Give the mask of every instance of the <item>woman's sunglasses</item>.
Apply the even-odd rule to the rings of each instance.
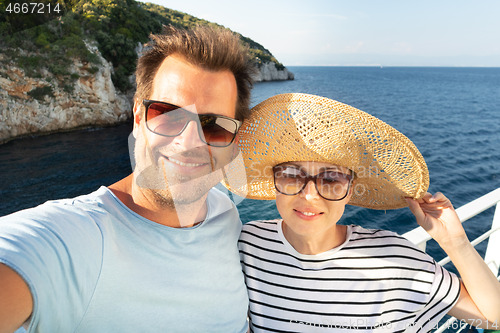
[[[168,137],[174,137],[180,135],[185,129],[190,121],[195,121],[198,126],[198,132],[201,140],[208,145],[218,147],[227,147],[232,143],[242,123],[241,121],[221,115],[209,114],[197,114],[186,110],[178,106],[160,101],[148,100],[142,100],[145,107],[146,128],[156,134]]]
[[[316,187],[316,190],[321,197],[330,201],[336,201],[343,200],[348,194],[353,180],[353,176],[334,170],[327,170],[314,176],[308,174],[303,170],[295,166],[287,165],[278,165],[273,167],[275,187],[278,192],[287,195],[296,195],[303,191],[309,181],[313,181]]]

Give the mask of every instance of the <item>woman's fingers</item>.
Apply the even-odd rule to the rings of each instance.
[[[421,204],[416,200],[412,198],[405,198],[408,204],[410,210],[416,218],[418,224],[419,222],[425,218],[425,215],[421,207]]]

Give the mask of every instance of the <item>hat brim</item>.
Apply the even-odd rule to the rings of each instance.
[[[353,192],[349,204],[374,209],[395,209],[407,206],[405,197],[420,199],[426,192],[429,185],[429,173],[423,157],[414,144],[404,135],[379,119],[351,106],[323,97],[313,95],[293,93],[274,96],[255,106],[251,111],[251,117],[244,122],[239,132],[239,147],[244,159],[247,181],[236,188],[225,184],[234,193],[251,199],[268,200],[275,199],[275,191],[272,167],[281,163],[293,161],[309,161],[324,162],[348,168],[355,173]]]

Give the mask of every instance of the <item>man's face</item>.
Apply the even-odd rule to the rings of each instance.
[[[235,142],[228,147],[218,147],[208,146],[200,137],[197,121],[190,121],[180,135],[169,137],[163,136],[153,133],[146,128],[144,116],[140,117],[142,101],[136,101],[135,112],[134,135],[136,139],[135,154],[136,165],[135,174],[138,185],[151,191],[158,202],[170,205],[174,204],[186,204],[198,200],[221,180],[220,174],[214,171],[218,170],[231,161],[235,148]],[[215,114],[234,118],[237,99],[237,89],[234,75],[229,71],[208,71],[189,63],[182,57],[174,55],[166,58],[158,70],[153,82],[153,90],[149,99],[173,104],[193,113],[204,114]]]

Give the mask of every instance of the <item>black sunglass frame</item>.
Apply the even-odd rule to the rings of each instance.
[[[239,130],[243,122],[239,120],[229,117],[221,115],[215,114],[196,114],[198,118],[205,116],[209,116],[213,117],[220,118],[232,121],[235,125],[235,132],[234,132],[230,142],[224,145],[215,145],[208,142],[202,134],[201,120],[197,122],[199,136],[202,141],[209,146],[222,148],[230,146],[234,141]],[[189,122],[195,119],[188,120],[180,132],[174,135],[169,135],[157,132],[151,129],[148,124],[147,118],[149,107],[153,104],[157,103],[171,107],[172,111],[183,108],[176,105],[169,103],[161,101],[144,99],[143,104],[145,107],[145,113],[144,113],[146,128],[151,132],[158,135],[168,137],[175,137],[180,135],[185,129],[188,126]],[[169,110],[165,113],[170,112]],[[230,131],[227,132],[231,133]]]
[[[324,171],[312,176],[307,173],[300,168],[294,167],[302,172],[306,175],[304,183],[300,190],[293,194],[281,192],[278,188],[276,182],[276,172],[283,170],[284,166],[282,165],[277,165],[273,167],[273,179],[276,190],[283,195],[287,195],[291,196],[296,195],[303,191],[309,182],[309,181],[313,181],[316,191],[320,197],[326,200],[331,201],[340,201],[346,198],[350,191],[355,175],[353,172],[351,175],[340,172],[338,172],[348,177],[349,181],[346,192],[343,197],[337,199],[333,199],[327,198],[321,194],[320,190],[318,189],[318,185],[317,181],[320,175],[329,171]]]

